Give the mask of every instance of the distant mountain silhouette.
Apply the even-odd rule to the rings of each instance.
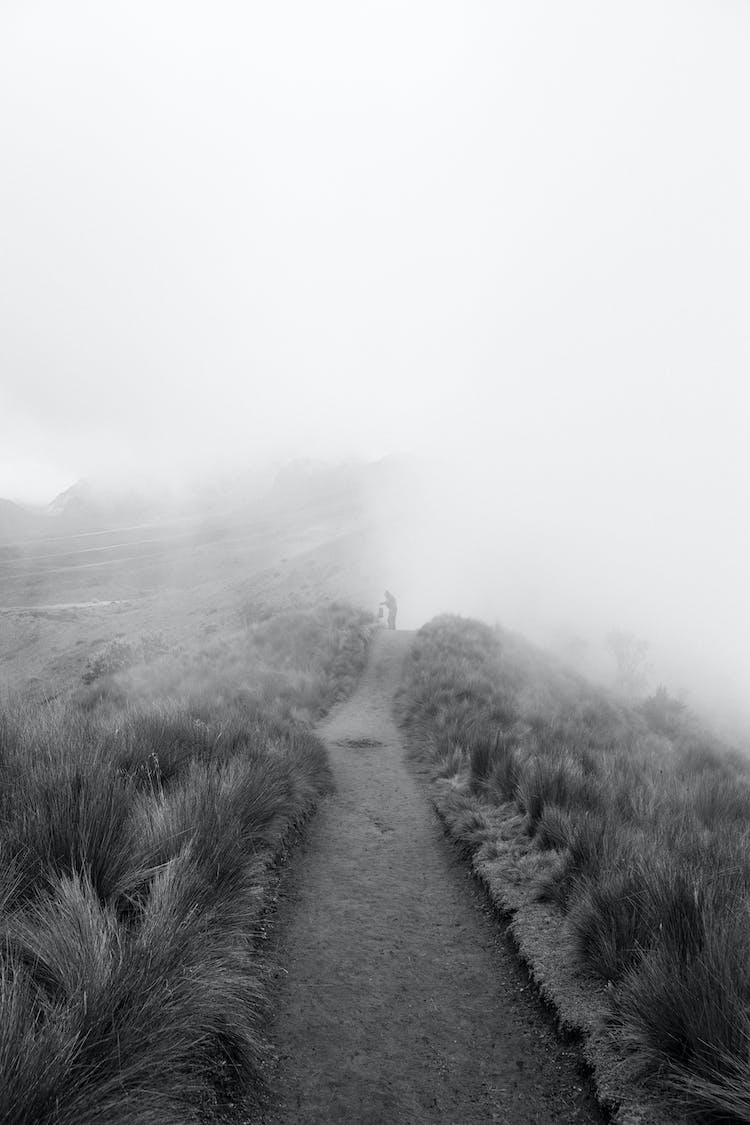
[[[299,508],[338,512],[341,516],[381,510],[392,514],[415,489],[415,467],[409,458],[390,457],[374,462],[352,460],[338,463],[304,460],[293,461],[279,469],[273,479],[268,469],[212,477],[170,485],[148,477],[113,482],[84,477],[56,496],[46,507],[33,510],[0,498],[0,542],[39,534],[55,536],[155,523],[188,517],[246,517],[254,511],[272,518],[273,512],[291,512]]]
[[[149,491],[147,486],[119,485],[110,485],[83,478],[57,496],[47,508],[47,514],[57,525],[62,523],[66,531],[73,528],[97,528],[126,523],[148,522],[162,515],[165,505],[162,497]]]

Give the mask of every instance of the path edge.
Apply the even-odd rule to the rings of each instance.
[[[478,797],[459,788],[449,779],[433,777],[426,763],[430,736],[419,734],[407,723],[401,723],[408,755],[449,840],[455,845],[486,892],[543,1002],[554,1011],[561,1032],[577,1039],[590,1072],[596,1099],[613,1125],[684,1125],[683,1119],[673,1115],[662,1101],[648,1093],[637,1073],[634,1062],[619,1050],[607,1029],[610,1016],[606,988],[577,973],[565,956],[565,941],[551,942],[543,931],[559,924],[559,916],[551,907],[536,900],[528,874],[533,853],[530,840],[522,832],[523,819],[511,803],[501,806],[484,804]]]

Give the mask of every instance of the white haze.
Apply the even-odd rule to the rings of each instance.
[[[405,625],[442,608],[481,613],[539,636],[599,635],[617,625],[647,637],[670,685],[742,708],[749,673],[747,571],[750,176],[746,110],[750,102],[750,5],[739,0],[472,2],[89,3],[4,0],[0,22],[0,495],[41,501],[86,473],[158,471],[174,478],[301,456],[340,458],[410,451],[442,460],[422,509],[429,525],[393,535],[389,584],[401,594]]]

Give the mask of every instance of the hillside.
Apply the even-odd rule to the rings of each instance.
[[[274,1050],[244,1024],[244,1063],[216,1053],[186,1087],[218,1106],[225,1097],[213,1079],[242,1071],[245,1101],[276,1089],[264,1111],[270,1123],[305,1120],[288,1098],[336,1108],[342,1123],[366,1111],[357,1089],[394,1120],[454,1120],[486,1120],[494,1105],[506,1106],[508,1122],[598,1120],[573,1051],[565,1057],[554,1033],[538,1024],[537,993],[513,977],[511,950],[506,984],[488,1005],[486,980],[501,971],[486,950],[497,931],[463,923],[462,914],[476,908],[455,889],[420,804],[419,788],[403,764],[404,741],[447,831],[505,918],[540,993],[555,1006],[563,1027],[581,1034],[600,1100],[622,1125],[670,1118],[739,1123],[750,1119],[743,1078],[745,938],[737,923],[746,909],[750,774],[744,761],[663,690],[637,706],[595,686],[514,634],[463,618],[442,617],[412,634],[381,635],[356,698],[314,729],[326,745],[273,781],[271,801],[291,801],[263,837],[269,863],[285,851],[286,829],[306,818],[334,774],[342,801],[328,800],[286,907],[275,953],[313,992],[321,964],[334,976],[348,965],[339,992],[326,987],[317,1007],[300,1007],[296,995],[272,989]],[[19,809],[37,801],[42,788],[65,813],[66,786],[80,784],[55,757],[54,778],[31,769],[39,748],[67,755],[79,773],[92,756],[106,763],[107,786],[123,775],[169,804],[197,800],[189,786],[214,765],[243,787],[248,755],[261,771],[248,785],[263,785],[277,754],[305,742],[321,715],[356,689],[369,627],[367,614],[340,606],[342,596],[373,611],[392,575],[411,501],[399,467],[392,464],[349,470],[306,464],[290,466],[263,496],[206,514],[15,541],[0,557],[0,687],[7,705],[0,731],[12,849],[27,847]],[[109,910],[107,840],[96,806],[111,810],[114,792],[92,791],[91,847],[103,848],[99,890],[80,881],[80,863],[64,871],[58,894],[77,912],[93,911],[92,893]],[[347,1052],[347,1082],[334,1089],[304,1045],[318,1040],[325,1025],[329,1053]],[[466,1002],[504,1047],[492,1056],[493,1078],[467,1015],[460,1038],[452,1023]],[[367,1000],[361,982],[364,952],[377,937],[378,956],[390,949],[387,974]],[[433,939],[465,977],[441,986],[422,960]],[[134,818],[150,817],[142,798],[116,791],[125,849]],[[432,1027],[428,1046],[410,1043],[415,996],[430,1000],[421,1022]],[[377,1044],[384,988],[399,1058]],[[28,922],[13,906],[7,922],[18,941],[43,943]],[[341,904],[361,894],[362,936],[344,956],[354,923]],[[518,1060],[540,1036],[546,1043],[531,1084]],[[245,902],[270,894],[275,886],[255,869]],[[402,733],[386,717],[398,684],[397,667],[403,666],[397,707]],[[462,937],[432,932],[450,913]],[[297,1042],[286,1071],[269,1062]],[[422,894],[420,923],[410,929],[410,905]],[[251,1019],[265,1027],[260,991]],[[52,848],[38,824],[35,848]],[[449,1079],[459,1056],[463,1080]],[[24,873],[29,896],[37,877]],[[343,911],[341,933],[330,922]]]
[[[0,545],[0,692],[21,688],[28,694],[49,697],[77,680],[91,645],[150,632],[160,632],[170,644],[184,642],[208,624],[220,632],[240,609],[251,615],[345,596],[374,608],[389,580],[382,512],[391,509],[395,476],[404,503],[409,490],[398,464],[387,462],[344,468],[324,466],[302,472],[292,468],[287,477],[255,498],[249,497],[246,482],[235,483],[205,510],[196,510],[197,496],[189,513],[136,524],[117,524],[109,508],[89,530],[61,530],[55,516],[46,517],[58,532],[24,536]]]
[[[248,622],[239,611],[220,635],[204,628],[187,645],[171,646],[158,636],[120,639],[91,652],[74,691],[35,703],[16,698],[0,712],[0,974],[0,1120],[26,1125],[128,1125],[135,1120],[170,1125],[205,1122],[239,1088],[257,1103],[263,1094],[267,1047],[267,972],[258,944],[274,886],[274,867],[331,782],[325,747],[311,725],[351,689],[365,660],[372,616],[340,604],[272,615],[261,622]]]
[[[750,1033],[747,912],[750,901],[750,763],[659,692],[638,707],[593,685],[511,633],[467,619],[444,616],[421,629],[408,660],[399,710],[415,758],[429,766],[435,807],[499,909],[509,917],[511,930],[540,990],[558,1010],[562,1024],[582,1034],[601,1098],[622,1122],[683,1121],[738,1123],[750,1121],[747,1062]]]

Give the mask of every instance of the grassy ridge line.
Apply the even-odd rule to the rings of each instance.
[[[744,1122],[750,1120],[748,1093],[749,996],[750,796],[746,765],[690,720],[658,704],[635,708],[619,703],[512,636],[469,620],[438,618],[420,631],[406,668],[398,709],[415,753],[432,768],[435,805],[501,908],[513,913],[512,930],[543,992],[558,1006],[565,1024],[582,1029],[602,1099],[619,1108],[619,1122],[666,1120]]]
[[[144,646],[122,644],[95,657],[75,702],[0,716],[0,1123],[63,1125],[201,1122],[238,1085],[260,1093],[268,1049],[262,1033],[266,1017],[265,966],[259,953],[275,860],[331,781],[325,748],[310,731],[310,722],[350,689],[365,660],[373,620],[350,607],[335,606],[253,620],[230,636],[208,637],[189,652],[144,651]]]

